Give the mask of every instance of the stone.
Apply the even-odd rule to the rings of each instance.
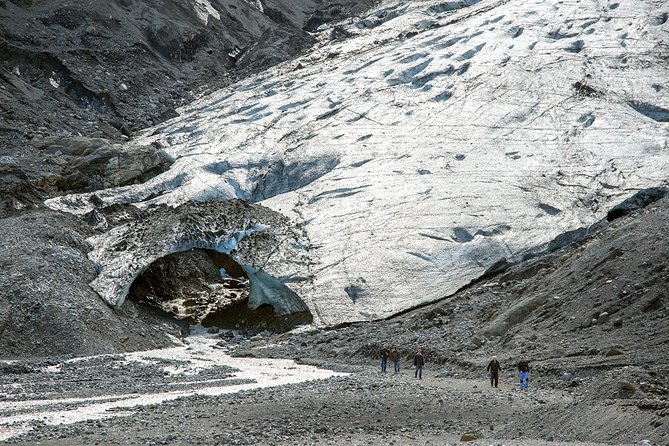
[[[468,432],[464,434],[461,435],[460,441],[463,442],[468,442],[477,440],[485,438],[483,432],[477,431],[475,432]]]
[[[637,391],[638,390],[636,386],[628,382],[624,381],[619,381],[618,384],[619,396],[622,398],[629,398],[634,395]]]
[[[669,395],[669,388],[656,384],[642,382],[639,387],[645,392],[648,393],[652,393],[660,395]]]
[[[548,297],[542,293],[534,296],[530,296],[517,303],[497,317],[483,332],[485,336],[500,336],[506,332],[511,327],[521,322],[537,308],[547,301]]]
[[[563,381],[566,383],[572,382],[573,376],[572,374],[568,372],[564,372],[561,376],[562,381]]]
[[[61,171],[54,184],[61,190],[70,191],[78,191],[93,187],[98,188],[105,184],[109,187],[121,186],[138,179],[147,180],[147,173],[162,166],[166,168],[169,164],[166,154],[162,150],[151,144],[143,147],[135,147],[131,148],[125,145],[115,144],[104,138],[79,137],[46,137],[34,142],[35,146],[41,151],[59,157],[51,159],[62,167]]]
[[[476,348],[480,348],[486,342],[484,338],[478,336],[474,336],[473,338],[472,336],[471,342]]]
[[[606,358],[607,357],[622,355],[624,354],[624,352],[621,348],[617,347],[613,347],[613,348],[608,349],[605,354]]]

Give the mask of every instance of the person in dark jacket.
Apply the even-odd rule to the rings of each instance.
[[[498,387],[498,381],[499,373],[501,370],[501,366],[498,361],[496,356],[492,356],[492,357],[488,365],[486,370],[490,373],[490,378],[491,386]]]
[[[386,372],[388,357],[389,359],[390,352],[388,348],[387,344],[384,344],[382,349],[381,350],[380,354],[381,364],[381,372],[385,373]]]
[[[394,366],[394,372],[399,374],[400,370],[400,362],[401,358],[400,353],[397,346],[394,346],[391,352],[390,353],[389,359],[393,362]]]
[[[526,390],[529,385],[529,377],[530,369],[529,364],[526,359],[524,355],[521,355],[517,367],[519,372],[520,386],[520,390]]]
[[[414,361],[413,363],[415,367],[415,376],[422,380],[422,371],[425,363],[423,354],[422,349],[418,349],[414,357]]]

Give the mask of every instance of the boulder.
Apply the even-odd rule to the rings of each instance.
[[[477,440],[485,438],[483,432],[477,431],[475,432],[468,432],[464,434],[461,435],[460,441],[463,442],[468,442]]]
[[[49,160],[60,167],[60,173],[51,180],[56,187],[63,191],[74,191],[89,190],[94,188],[122,186],[134,181],[146,181],[152,176],[167,169],[170,164],[165,153],[155,145],[150,145],[139,147],[131,147],[119,144],[115,144],[104,138],[70,137],[48,137],[33,139],[32,143],[43,152],[51,157]]]
[[[521,322],[536,309],[548,300],[547,296],[543,294],[530,296],[515,304],[492,321],[483,331],[484,336],[502,336],[508,329]]]

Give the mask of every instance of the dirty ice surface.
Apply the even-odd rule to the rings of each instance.
[[[168,390],[157,392],[148,387],[146,392],[137,392],[125,394],[114,393],[111,387],[110,393],[91,397],[79,397],[56,399],[41,399],[37,397],[16,401],[4,398],[0,402],[0,442],[31,430],[37,422],[52,425],[76,423],[82,421],[132,415],[134,407],[150,405],[193,395],[217,395],[264,387],[270,387],[340,376],[344,374],[305,365],[298,365],[293,360],[277,359],[237,358],[229,356],[222,349],[213,347],[220,339],[199,335],[188,337],[187,344],[182,347],[130,353],[123,355],[126,363],[159,364],[165,372],[173,377],[169,385],[176,388],[188,384],[189,390]],[[235,368],[234,376],[217,379],[198,380],[198,376],[207,369],[222,365]],[[58,380],[59,366],[46,370],[52,380]],[[77,358],[69,361],[80,362],[91,358]]]
[[[180,116],[150,130],[130,144],[160,144],[174,161],[169,171],[143,184],[95,192],[106,203],[133,203],[141,207],[157,203],[176,205],[187,201],[236,198],[257,201],[291,217],[307,234],[309,260],[286,275],[307,279],[287,284],[311,307],[315,322],[327,324],[389,316],[406,308],[447,296],[476,278],[502,257],[512,262],[545,247],[556,236],[598,222],[611,207],[643,188],[666,185],[669,168],[669,30],[667,2],[658,0],[505,0],[384,2],[368,17],[347,21],[336,34],[325,28],[319,35],[322,41],[310,54],[244,80],[180,110]],[[78,214],[92,207],[87,195],[72,195],[48,201],[49,206]]]

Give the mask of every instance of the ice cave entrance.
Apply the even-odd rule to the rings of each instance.
[[[252,310],[249,305],[249,298],[255,277],[250,279],[244,268],[229,255],[213,250],[196,248],[187,251],[168,255],[153,262],[133,283],[128,294],[128,299],[153,307],[191,325],[245,330],[252,329],[285,332],[298,325],[307,324],[313,320],[310,311],[300,311],[288,314],[279,314],[271,304],[263,304]]]

